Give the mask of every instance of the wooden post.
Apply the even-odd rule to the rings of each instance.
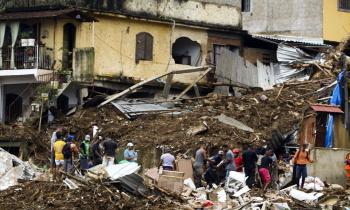
[[[41,99],[41,106],[40,115],[39,124],[38,131],[40,134],[41,130],[42,118],[43,111],[44,101],[42,96]]]

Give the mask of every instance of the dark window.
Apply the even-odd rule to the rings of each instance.
[[[152,61],[153,59],[153,37],[151,34],[143,32],[142,32],[136,35],[136,49],[135,58],[137,64],[139,60],[145,60]]]
[[[251,8],[250,4],[250,0],[242,0],[242,12],[250,12]]]
[[[350,11],[350,0],[338,0],[338,8],[339,10],[343,10]]]

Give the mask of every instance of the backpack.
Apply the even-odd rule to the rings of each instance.
[[[72,157],[71,143],[66,143],[63,148],[62,152],[64,157],[64,159],[68,159]]]

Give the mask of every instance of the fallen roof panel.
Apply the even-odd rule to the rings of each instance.
[[[301,43],[315,45],[323,46],[324,44],[324,42],[322,38],[303,37],[295,36],[282,35],[272,34],[251,34],[253,38],[262,38],[274,40],[289,42]]]
[[[118,100],[111,103],[114,106],[123,114],[129,119],[130,119],[139,115],[145,114],[148,113],[154,113],[165,112],[178,111],[175,109],[168,108],[159,104],[155,104],[151,102],[134,101]]]

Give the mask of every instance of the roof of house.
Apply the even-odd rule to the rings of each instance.
[[[335,113],[342,114],[345,113],[341,110],[339,106],[332,105],[318,104],[312,104],[311,107],[314,111],[318,112]]]
[[[0,21],[5,20],[3,21],[15,20],[34,19],[51,18],[60,17],[73,18],[77,20],[78,21],[84,22],[88,22],[97,21],[91,14],[78,10],[71,8],[67,8],[69,9],[54,10],[34,11],[9,12],[4,13],[0,13]]]

